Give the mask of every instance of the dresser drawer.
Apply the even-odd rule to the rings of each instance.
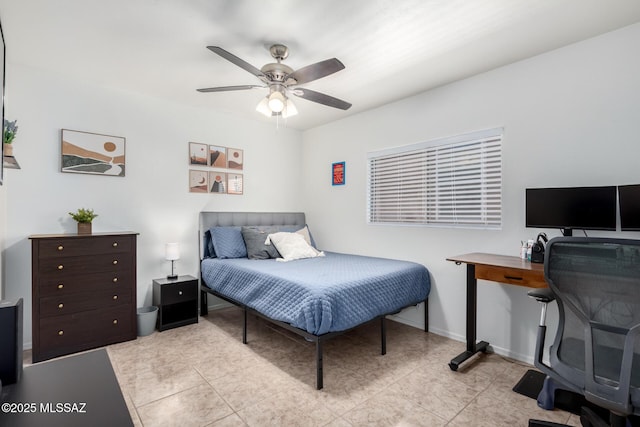
[[[89,310],[97,310],[105,308],[116,307],[125,304],[130,305],[132,297],[130,289],[121,289],[120,292],[113,290],[102,290],[89,293],[85,292],[65,295],[45,297],[40,298],[40,313],[41,317],[57,316],[76,313]]]
[[[124,289],[129,290],[132,288],[135,278],[131,270],[124,270],[120,271],[115,271],[92,273],[87,273],[80,275],[56,274],[56,273],[40,276],[38,280],[37,287],[40,297],[67,295],[82,292],[104,290],[122,291]]]
[[[126,304],[118,307],[103,309],[50,318],[40,318],[38,323],[40,343],[38,359],[42,360],[60,355],[105,345],[125,340],[136,339],[136,329],[135,320],[131,315],[135,311],[132,305]]]
[[[80,256],[131,252],[135,236],[127,235],[115,235],[111,236],[71,237],[63,237],[44,239],[38,241],[40,258],[57,258],[71,256]]]
[[[131,257],[126,254],[120,253],[112,254],[68,257],[60,258],[48,258],[40,259],[37,266],[39,275],[51,275],[55,277],[73,276],[91,272],[118,272],[131,268]]]
[[[197,281],[193,281],[189,282],[184,282],[173,284],[166,284],[161,287],[161,304],[164,305],[179,303],[192,300],[197,299]]]

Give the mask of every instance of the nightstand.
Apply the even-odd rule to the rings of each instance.
[[[184,275],[174,279],[169,279],[165,278],[153,280],[153,304],[159,308],[158,315],[158,330],[161,331],[198,322],[198,280],[190,275]]]

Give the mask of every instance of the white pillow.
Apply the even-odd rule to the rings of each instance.
[[[265,244],[273,244],[276,248],[282,257],[275,260],[280,261],[289,261],[298,259],[309,258],[320,256],[324,256],[323,252],[317,250],[307,243],[302,235],[297,233],[277,232],[268,235]]]

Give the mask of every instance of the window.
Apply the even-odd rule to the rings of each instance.
[[[502,128],[498,128],[380,151],[368,153],[368,222],[374,224],[412,224],[480,228],[501,229],[502,155]]]

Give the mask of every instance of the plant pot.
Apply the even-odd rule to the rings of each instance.
[[[6,156],[13,156],[13,146],[10,144],[3,143],[3,155]]]
[[[78,234],[91,234],[92,232],[92,223],[82,223],[78,222],[77,224]]]

